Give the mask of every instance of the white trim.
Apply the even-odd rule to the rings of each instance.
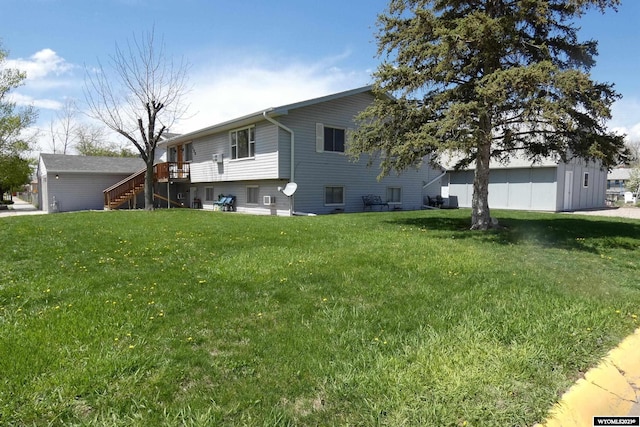
[[[344,155],[346,151],[347,139],[347,133],[348,129],[340,126],[327,125],[321,124],[316,124],[316,144],[318,147],[318,125],[322,125],[322,132],[321,136],[322,140],[322,152],[327,153],[332,153],[337,154]],[[324,136],[327,128],[335,130],[343,131],[343,150],[339,151],[334,149],[332,150],[327,150],[325,147],[325,140]],[[334,147],[335,145],[335,137],[334,139]]]
[[[229,138],[230,160],[238,160],[255,159],[256,133],[256,125],[251,125],[235,129],[228,131]],[[237,134],[245,130],[248,131],[247,140],[247,152],[248,156],[238,157],[238,153]],[[234,153],[233,149],[234,147],[232,135],[234,134],[236,135],[236,142],[235,146],[236,150],[236,155],[234,158]],[[253,155],[251,155],[251,148],[253,145]],[[251,137],[253,133],[253,141]]]
[[[206,202],[212,202],[216,201],[214,191],[214,186],[205,186],[204,189],[204,194],[203,201]],[[207,190],[210,189],[211,189],[211,193],[212,199],[207,199]]]
[[[332,207],[335,206],[345,206],[346,194],[346,189],[344,185],[325,185],[323,188],[323,200],[324,206]],[[327,189],[330,188],[341,188],[342,190],[342,202],[340,203],[327,203]]]
[[[245,188],[245,193],[246,201],[247,205],[256,206],[260,205],[259,189],[259,185],[246,185]],[[250,187],[251,189],[255,188],[257,190],[257,194],[256,201],[254,202],[250,202],[249,199],[249,191]]]
[[[399,190],[400,194],[400,196],[399,201],[396,201],[386,200],[387,203],[391,205],[401,205],[403,200],[403,191],[402,186],[387,186],[386,189],[386,198],[389,199],[389,190],[391,189],[395,189]]]

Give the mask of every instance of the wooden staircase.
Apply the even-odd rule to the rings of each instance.
[[[103,191],[104,197],[104,209],[107,210],[115,209],[127,202],[135,198],[139,194],[144,191],[145,177],[146,168],[126,178]]]
[[[104,210],[110,210],[115,209],[127,202],[131,200],[144,191],[145,177],[146,168],[137,172],[108,188],[103,190],[104,198]],[[165,162],[155,164],[153,172],[154,176],[154,182],[167,182],[171,181],[188,182],[190,178],[190,164],[185,162]],[[164,200],[173,205],[182,207],[182,204],[175,202],[157,194],[154,194],[154,198],[158,198]]]

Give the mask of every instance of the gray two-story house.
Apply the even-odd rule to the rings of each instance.
[[[326,214],[336,212],[356,212],[365,209],[362,196],[372,194],[377,196],[392,209],[421,209],[427,190],[425,186],[441,173],[429,167],[427,162],[415,169],[408,170],[401,174],[378,179],[379,169],[376,165],[368,167],[366,158],[356,162],[345,153],[349,132],[355,128],[354,117],[371,103],[374,96],[369,86],[258,112],[246,116],[171,138],[161,143],[161,148],[166,149],[166,163],[169,168],[169,179],[159,187],[170,200],[189,206],[215,210],[221,195],[234,196],[233,209],[239,212],[259,214],[284,215],[295,213]],[[292,182],[297,183],[297,191],[290,198],[280,191]],[[433,192],[439,193],[439,183],[434,182]],[[371,206],[376,210],[383,206]]]

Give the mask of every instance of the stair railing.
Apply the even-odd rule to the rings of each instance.
[[[126,178],[103,191],[104,197],[104,206],[111,208],[116,207],[130,198],[125,196],[131,195],[131,197],[135,194],[137,189],[144,186],[146,168]]]

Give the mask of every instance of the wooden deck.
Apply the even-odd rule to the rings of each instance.
[[[131,200],[144,191],[145,176],[146,168],[145,168],[128,177],[103,191],[104,197],[104,205],[105,209],[114,209]],[[159,182],[168,182],[173,181],[182,182],[186,182],[190,180],[190,164],[183,162],[166,162],[154,164],[154,181]]]

